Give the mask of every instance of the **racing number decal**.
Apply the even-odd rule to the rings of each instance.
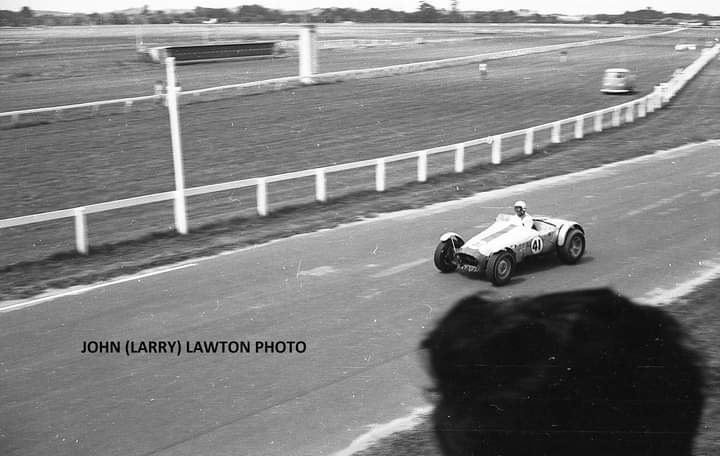
[[[543,246],[543,242],[541,238],[539,237],[535,237],[531,242],[531,252],[534,254],[539,254],[542,250]]]

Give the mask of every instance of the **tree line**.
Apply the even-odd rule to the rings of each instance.
[[[0,26],[11,26],[15,27],[79,25],[200,23],[211,20],[221,23],[299,23],[303,22],[324,23],[352,22],[371,23],[534,23],[555,23],[564,21],[561,15],[508,11],[489,11],[469,12],[457,10],[457,1],[453,1],[450,10],[438,9],[428,2],[420,1],[417,11],[407,12],[373,8],[363,11],[350,8],[331,8],[312,10],[304,12],[289,12],[268,8],[258,5],[244,5],[234,9],[197,7],[193,10],[182,12],[151,11],[147,6],[136,11],[82,14],[65,14],[37,13],[28,7],[24,7],[18,12],[0,10]],[[702,14],[666,13],[648,8],[615,15],[603,14],[585,16],[578,22],[593,23],[654,24],[671,25],[691,21],[705,25],[720,18]]]

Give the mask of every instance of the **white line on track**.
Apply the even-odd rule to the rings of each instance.
[[[680,284],[673,288],[667,289],[657,288],[646,293],[641,297],[636,300],[642,303],[659,306],[669,304],[688,294],[700,286],[720,276],[720,264],[713,262],[707,262],[708,268],[700,273],[697,277]]]
[[[0,313],[4,313],[32,306],[57,299],[62,297],[71,296],[82,294],[92,290],[117,284],[141,279],[152,276],[187,268],[196,266],[198,263],[187,263],[164,269],[150,271],[139,274],[126,277],[85,287],[75,288],[60,293],[47,295],[42,297],[18,302],[11,302],[7,305],[0,308]]]
[[[348,456],[368,448],[376,443],[380,440],[393,434],[414,428],[421,423],[424,417],[432,411],[432,406],[427,406],[414,409],[410,415],[396,419],[390,422],[383,424],[370,425],[371,429],[367,432],[356,439],[346,448],[333,454],[332,456]]]
[[[371,277],[376,278],[381,278],[386,277],[403,272],[412,268],[420,265],[425,263],[429,261],[428,259],[420,259],[407,263],[401,264],[380,272],[371,275]]]

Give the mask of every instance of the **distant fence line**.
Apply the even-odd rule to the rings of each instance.
[[[261,217],[269,213],[267,188],[270,183],[309,177],[315,177],[315,200],[322,202],[327,200],[326,176],[331,173],[369,167],[375,167],[375,189],[379,192],[386,191],[386,164],[399,161],[417,159],[417,182],[426,182],[428,174],[428,156],[451,151],[454,155],[453,167],[455,172],[464,172],[466,148],[481,144],[491,144],[491,164],[502,163],[503,140],[518,136],[524,136],[524,155],[532,155],[535,144],[535,136],[537,132],[550,129],[550,143],[559,143],[563,141],[562,129],[563,125],[573,125],[573,138],[581,139],[592,122],[592,132],[602,132],[608,119],[612,128],[642,118],[665,105],[720,52],[720,46],[703,50],[700,57],[684,69],[676,72],[668,82],[657,85],[651,93],[643,97],[622,104],[532,127],[439,147],[355,162],[268,176],[182,189],[182,198],[241,188],[256,187],[256,211]],[[88,252],[88,244],[86,215],[95,213],[171,200],[177,201],[179,196],[177,190],[73,208],[0,220],[0,229],[66,218],[75,218],[76,251],[84,254]]]
[[[598,39],[504,51],[430,61],[365,69],[359,69],[313,74],[309,77],[301,75],[276,78],[265,80],[219,86],[208,88],[177,92],[180,97],[197,96],[213,92],[233,90],[239,91],[248,90],[272,91],[300,87],[305,85],[344,81],[354,79],[371,78],[418,72],[520,56],[629,40],[639,39],[675,33],[683,29],[673,29],[659,33]],[[162,93],[154,95],[90,102],[77,104],[0,112],[0,119],[9,117],[11,126],[18,124],[22,116],[45,113],[53,113],[60,116],[63,111],[90,108],[92,114],[97,113],[102,106],[121,105],[127,112],[135,103],[150,102],[158,103],[166,98]]]

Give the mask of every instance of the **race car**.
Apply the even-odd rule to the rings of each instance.
[[[547,217],[533,217],[532,229],[521,225],[515,215],[499,214],[493,224],[466,242],[458,233],[448,232],[443,234],[434,254],[434,263],[438,270],[444,273],[454,272],[459,269],[466,272],[483,273],[494,285],[505,285],[510,281],[519,263],[529,257],[556,253],[564,263],[575,264],[582,258],[586,247],[585,231],[581,225],[573,221]]]

